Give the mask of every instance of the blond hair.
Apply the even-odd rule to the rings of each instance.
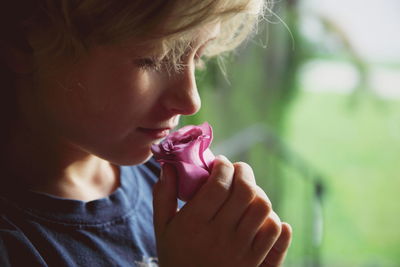
[[[143,44],[162,51],[174,67],[178,66],[180,58],[187,49],[199,28],[210,23],[221,22],[221,34],[211,42],[205,52],[207,58],[235,48],[252,32],[266,5],[265,0],[124,0],[109,1],[91,0],[80,1],[64,0],[42,0],[35,3],[34,12],[19,21],[17,32],[25,33],[25,38],[32,49],[36,60],[42,64],[59,64],[60,60],[79,58],[90,47],[94,45],[104,45],[121,44],[130,39],[141,40]]]

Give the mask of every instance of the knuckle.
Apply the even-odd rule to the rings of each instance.
[[[235,169],[239,169],[247,171],[252,171],[252,169],[249,164],[248,164],[244,162],[238,161],[240,162],[236,162],[232,165],[234,165]]]
[[[211,185],[212,190],[216,190],[217,192],[229,190],[231,186],[233,178],[233,164],[228,161],[223,160],[219,162],[214,166],[212,175],[211,176],[213,177],[211,182],[212,186]]]
[[[268,221],[269,227],[271,231],[274,235],[279,236],[282,230],[282,226],[280,218],[279,218],[275,212],[272,212],[271,216],[269,218],[269,223]]]
[[[228,160],[221,160],[217,162],[216,166],[217,170],[221,172],[221,171],[223,172],[224,171],[228,171],[233,172],[234,167],[232,163]]]
[[[255,187],[245,181],[241,180],[236,180],[236,182],[234,186],[234,190],[235,198],[239,200],[240,202],[245,203],[249,203],[253,201],[256,197],[257,195],[257,191]]]
[[[271,214],[271,209],[269,205],[264,200],[257,197],[250,203],[250,204],[248,208],[248,214],[252,214],[250,215],[252,216],[264,224],[266,222],[269,220],[270,212]]]
[[[216,179],[215,183],[213,187],[216,191],[220,192],[221,191],[229,191],[231,185],[231,181],[228,179]]]
[[[272,210],[272,204],[269,198],[263,189],[257,185],[256,186],[257,195],[265,201],[270,207]]]
[[[267,201],[265,198],[258,196],[256,198],[256,202],[259,207],[260,210],[264,213],[268,215],[271,213],[272,209],[272,207],[271,202]]]
[[[282,231],[284,226],[286,232],[288,236],[292,236],[293,234],[293,230],[291,226],[292,225],[286,224],[288,223],[283,223],[282,226]]]
[[[256,199],[257,207],[259,210],[260,214],[264,215],[266,217],[271,213],[272,209],[270,202],[267,201],[263,198],[257,197]]]
[[[235,171],[235,175],[238,179],[245,180],[251,183],[255,183],[255,179],[253,170],[249,164],[242,162],[237,162],[233,164]]]

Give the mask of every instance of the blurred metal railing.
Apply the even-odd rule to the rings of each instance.
[[[306,223],[311,229],[310,244],[304,246],[311,246],[312,255],[307,255],[311,258],[305,261],[303,266],[312,267],[322,267],[321,254],[321,248],[323,236],[323,227],[324,223],[323,212],[323,199],[325,191],[324,178],[314,167],[298,154],[294,151],[276,134],[264,124],[255,124],[235,134],[231,137],[213,146],[213,151],[217,154],[223,154],[229,157],[233,157],[240,158],[240,156],[246,154],[253,146],[263,144],[269,152],[297,171],[302,179],[311,185],[313,190],[312,202],[311,221],[305,215]],[[308,251],[308,248],[304,248],[304,251]]]

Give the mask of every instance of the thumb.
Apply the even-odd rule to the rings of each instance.
[[[175,168],[170,164],[163,164],[161,173],[159,181],[155,185],[153,191],[153,202],[154,222],[155,230],[157,235],[163,232],[170,221],[175,215],[177,212],[177,176]]]

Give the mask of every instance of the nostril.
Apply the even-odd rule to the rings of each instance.
[[[196,96],[194,97],[193,98],[191,102],[190,108],[188,108],[187,112],[188,113],[184,115],[191,115],[195,114],[200,110],[201,106],[201,101],[200,97],[196,92]]]

